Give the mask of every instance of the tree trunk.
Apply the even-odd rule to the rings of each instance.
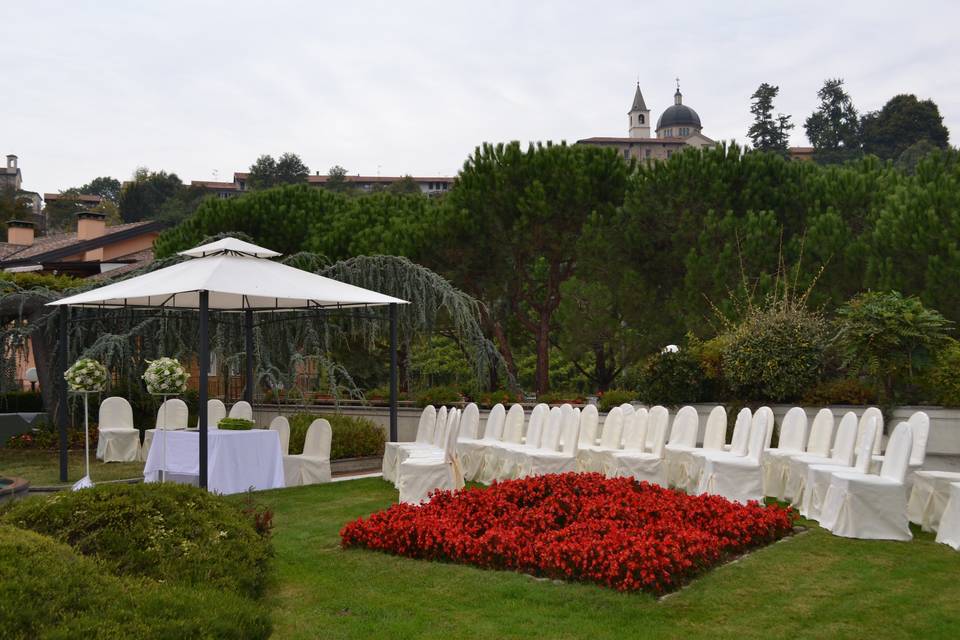
[[[38,377],[38,382],[45,410],[51,422],[55,421],[56,412],[60,401],[57,391],[55,364],[56,354],[56,344],[49,337],[43,327],[37,327],[31,335],[31,346]],[[31,317],[30,322],[37,321]]]
[[[550,388],[549,373],[550,345],[549,334],[551,312],[545,307],[540,311],[537,335],[536,390],[538,395],[548,393]]]

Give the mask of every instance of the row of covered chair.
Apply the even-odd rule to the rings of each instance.
[[[482,482],[565,471],[595,471],[611,476],[627,476],[691,492],[719,495],[742,502],[771,496],[793,502],[804,516],[817,519],[834,533],[851,537],[899,539],[908,538],[906,494],[907,473],[921,479],[931,472],[919,471],[925,458],[930,419],[921,411],[895,428],[883,453],[883,415],[877,408],[869,408],[859,417],[848,411],[837,424],[830,408],[818,411],[809,430],[806,411],[798,406],[789,410],[782,421],[777,446],[773,448],[774,416],[771,408],[743,409],[736,416],[730,442],[726,442],[727,418],[725,407],[715,406],[707,416],[702,444],[697,446],[701,418],[694,407],[682,407],[672,419],[666,407],[636,408],[628,404],[611,409],[601,427],[596,407],[588,406],[581,411],[568,405],[552,409],[541,403],[527,417],[520,405],[493,407],[480,436],[479,417],[472,418],[457,442],[455,455],[441,453],[443,436],[418,430],[418,442],[388,444],[393,460],[384,460],[385,476],[401,485],[398,470],[404,457],[420,450],[439,460],[445,454],[450,467],[461,471],[466,479]],[[440,424],[430,407],[421,415],[421,427]],[[452,475],[444,486],[456,486],[458,482]],[[471,415],[479,415],[474,405],[467,405]],[[960,524],[960,497],[956,515]]]
[[[96,457],[106,462],[126,462],[147,459],[155,429],[182,430],[187,428],[189,411],[185,402],[178,398],[170,398],[164,401],[158,411],[154,429],[145,430],[142,446],[140,440],[140,431],[134,425],[133,412],[130,404],[124,397],[112,396],[103,400],[99,408],[98,423],[98,439]],[[220,420],[228,415],[226,407],[220,399],[209,399],[208,404],[208,425],[215,430]],[[229,417],[253,420],[253,411],[251,405],[245,401],[239,401],[230,408]]]

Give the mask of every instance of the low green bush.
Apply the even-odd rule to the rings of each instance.
[[[877,403],[877,395],[876,390],[858,379],[844,378],[822,382],[811,389],[803,397],[803,403],[809,406],[844,405],[868,405]]]
[[[418,407],[425,407],[429,405],[439,406],[456,404],[461,402],[462,396],[461,392],[458,388],[450,386],[441,386],[427,389],[419,392],[416,396],[416,402]]]
[[[221,419],[217,425],[219,429],[228,430],[250,430],[254,428],[255,424],[253,421],[241,418],[235,418],[227,417]]]
[[[508,408],[513,404],[522,401],[522,397],[518,394],[504,389],[480,393],[476,403],[482,408],[491,408],[498,403],[503,405]]]
[[[364,418],[334,414],[314,414],[300,413],[290,417],[290,433],[289,450],[290,454],[298,454],[302,453],[307,430],[312,422],[319,418],[326,418],[331,424],[332,435],[330,460],[383,455],[386,437],[383,429],[372,421]]]
[[[573,404],[582,404],[586,400],[579,392],[572,390],[564,391],[560,390],[537,395],[537,402],[552,405],[561,405],[566,403]]]
[[[136,638],[140,640],[183,638],[261,639],[271,635],[270,616],[261,605],[239,595],[206,587],[196,588],[173,584],[162,584],[141,578],[112,576],[102,562],[79,555],[68,546],[36,533],[0,524],[0,635],[11,640],[31,638],[112,638]]]
[[[44,409],[42,397],[39,392],[21,391],[13,391],[0,394],[0,413],[27,413],[42,412]]]
[[[243,514],[240,505],[186,484],[151,484],[102,485],[76,492],[62,492],[48,498],[40,497],[16,502],[0,512],[0,522],[35,531],[70,545],[81,554],[98,557],[116,575],[145,577],[170,583],[208,586],[252,597],[261,596],[267,579],[272,548],[268,538],[258,534],[250,517]]]
[[[704,372],[698,359],[690,349],[682,349],[679,351],[654,354],[647,359],[642,368],[640,380],[640,398],[645,404],[677,405],[694,402],[701,400]]]
[[[637,400],[638,400],[638,393],[634,391],[620,390],[607,390],[599,399],[599,410],[602,412],[608,412],[614,407]]]
[[[734,396],[742,400],[784,402],[801,398],[804,392],[819,381],[829,340],[827,323],[822,314],[808,310],[798,305],[775,300],[764,308],[752,308],[741,322],[725,335],[726,345],[721,362],[724,379]]]

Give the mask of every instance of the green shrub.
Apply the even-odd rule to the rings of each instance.
[[[364,418],[341,415],[313,414],[301,413],[290,416],[290,437],[289,448],[290,454],[298,454],[302,453],[307,430],[312,422],[320,417],[330,421],[332,433],[330,460],[383,455],[386,437],[383,429],[372,421]]]
[[[184,484],[145,484],[102,485],[76,492],[62,492],[48,498],[32,498],[15,503],[0,514],[0,522],[36,531],[73,546],[79,553],[99,558],[116,575],[139,576],[188,585],[205,585],[254,597],[263,593],[272,550],[268,539],[257,534],[252,521],[242,513],[239,506],[219,496]]]
[[[514,403],[522,401],[522,397],[518,394],[505,389],[489,392],[482,392],[477,400],[478,405],[482,408],[491,408],[498,403],[502,404],[507,408]]]
[[[419,407],[425,407],[429,405],[439,406],[456,404],[462,401],[462,395],[459,389],[451,386],[441,386],[427,389],[418,393],[416,397],[416,402]]]
[[[841,349],[844,354],[844,364],[853,373],[862,372],[869,376],[883,395],[882,400],[887,403],[912,399],[913,387],[920,382],[922,375],[933,363],[935,355],[947,344],[947,332],[953,324],[936,311],[926,308],[917,297],[905,297],[895,291],[885,292],[867,292],[854,297],[838,310],[838,325]]]
[[[0,627],[4,638],[135,638],[139,639],[200,638],[251,639],[269,638],[271,631],[270,617],[262,606],[238,595],[208,587],[195,588],[174,584],[160,584],[145,579],[110,575],[103,564],[93,559],[80,556],[69,547],[39,534],[0,524]]]
[[[681,349],[680,351],[655,354],[648,358],[641,371],[640,388],[640,399],[647,404],[677,405],[694,402],[700,399],[704,376],[704,372],[695,354],[690,349]]]
[[[742,400],[782,402],[797,399],[819,379],[828,342],[828,329],[826,321],[820,313],[810,311],[798,305],[775,301],[767,307],[750,309],[742,322],[725,335],[726,347],[722,357],[723,378],[735,397]]]
[[[932,399],[941,405],[955,407],[960,406],[960,343],[952,339],[948,345],[939,352],[935,363],[927,377],[927,386]]]
[[[221,419],[218,423],[218,428],[225,430],[235,430],[239,431],[246,430],[250,430],[255,427],[255,423],[251,420],[240,418],[235,418],[227,417]]]
[[[622,404],[631,402],[638,399],[638,393],[633,391],[621,390],[608,390],[602,394],[599,399],[599,411],[604,412],[608,412],[613,408]]]
[[[811,389],[803,396],[804,404],[812,406],[822,406],[838,404],[861,405],[868,405],[877,403],[877,394],[875,389],[857,379],[845,378],[822,382]]]
[[[552,405],[561,405],[566,403],[573,404],[581,404],[586,400],[581,394],[574,390],[569,390],[565,391],[555,391],[537,395],[537,402]]]
[[[0,413],[25,413],[42,412],[44,409],[42,397],[39,392],[21,391],[13,391],[0,394]]]

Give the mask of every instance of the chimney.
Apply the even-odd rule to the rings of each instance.
[[[102,236],[105,232],[105,214],[99,212],[87,211],[82,211],[77,214],[77,239],[80,241],[94,239]]]
[[[29,246],[33,244],[34,240],[35,226],[33,222],[18,220],[9,220],[7,223],[7,242],[14,245]]]

